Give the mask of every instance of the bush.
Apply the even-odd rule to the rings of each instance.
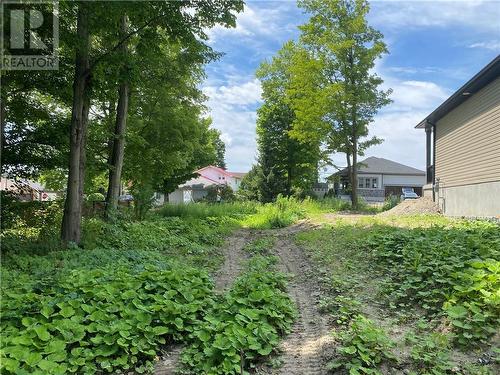
[[[251,216],[244,220],[243,224],[252,228],[265,229],[282,228],[290,225],[302,218],[305,217],[306,212],[300,201],[292,197],[284,197],[279,195],[275,203],[268,203],[259,207],[257,214]]]
[[[382,207],[382,211],[386,211],[391,209],[398,205],[400,202],[400,197],[395,195],[390,194],[387,198],[386,198],[383,206]]]
[[[251,214],[256,213],[257,211],[258,204],[253,202],[237,202],[214,204],[202,202],[196,202],[198,203],[178,204],[167,204],[158,211],[160,215],[169,217],[171,216],[188,218],[186,217],[196,218],[219,217],[232,217],[236,218],[245,216]]]
[[[92,193],[86,196],[86,200],[89,202],[102,202],[105,200],[105,196],[101,193],[97,192],[93,193]]]
[[[219,186],[213,185],[215,186],[211,186],[207,189],[208,191],[206,197],[203,199],[209,202],[213,203],[226,202],[230,202],[235,201],[236,197],[231,187],[227,185],[223,185]]]

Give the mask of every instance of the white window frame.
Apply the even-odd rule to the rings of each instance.
[[[358,180],[357,187],[359,189],[380,189],[379,184],[379,177],[375,176],[361,176],[363,177],[358,176]]]

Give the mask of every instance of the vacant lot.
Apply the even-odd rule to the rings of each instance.
[[[85,219],[85,248],[59,249],[57,240],[58,207],[37,208],[36,215],[20,215],[12,226],[2,230],[2,373],[37,374],[148,372],[171,375],[176,369],[191,374],[240,374],[244,371],[271,374],[376,373],[391,374],[498,374],[498,359],[500,230],[497,224],[484,221],[453,221],[437,216],[397,217],[340,213],[343,203],[283,200],[267,205],[244,203],[167,207],[139,222],[124,216],[111,224],[96,218]]]

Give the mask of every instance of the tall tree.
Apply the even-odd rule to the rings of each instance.
[[[225,170],[226,168],[225,156],[226,148],[225,144],[221,137],[221,133],[220,131],[216,129],[212,129],[210,140],[214,146],[215,148],[216,155],[216,159],[214,165]],[[209,162],[207,165],[210,164]]]
[[[128,111],[129,92],[128,51],[128,41],[124,41],[120,48],[122,63],[120,69],[118,95],[118,101],[116,111],[116,117],[115,126],[110,145],[110,157],[109,176],[108,189],[106,199],[106,213],[108,217],[115,211],[117,207],[121,184],[121,178],[123,165],[125,144],[125,136]],[[120,23],[120,36],[123,41],[128,32],[128,20],[127,15],[123,14]]]
[[[263,201],[273,201],[278,194],[290,195],[294,192],[309,191],[316,178],[319,153],[318,144],[305,139],[298,140],[291,137],[290,132],[296,117],[295,113],[289,104],[286,96],[291,80],[290,65],[296,49],[294,42],[287,42],[271,61],[262,63],[257,72],[257,77],[261,80],[263,92],[262,96],[264,103],[258,110],[257,127],[259,158],[259,164],[262,178],[260,182],[260,196]]]
[[[382,142],[377,138],[366,139],[369,131],[368,127],[379,109],[390,102],[390,90],[384,91],[379,88],[383,80],[373,72],[376,60],[386,53],[387,49],[381,33],[368,25],[366,17],[369,11],[369,6],[367,0],[300,0],[299,5],[312,15],[308,22],[301,26],[300,47],[301,52],[295,56],[291,69],[293,78],[289,95],[291,105],[297,117],[292,134],[297,139],[316,139],[322,142],[324,149],[330,152],[345,152],[348,167],[352,202],[355,207],[358,201],[357,190],[357,175],[358,157],[370,146]]]
[[[81,220],[86,157],[85,152],[85,145],[87,134],[87,126],[90,101],[90,78],[88,71],[90,65],[89,56],[90,43],[89,14],[89,9],[86,3],[82,2],[78,4],[77,26],[77,36],[79,41],[76,49],[75,66],[75,70],[73,82],[73,96],[72,113],[70,129],[70,141],[69,170],[63,218],[61,230],[61,238],[64,243],[72,242],[76,243],[80,243],[81,231]]]
[[[242,11],[243,1],[209,1],[201,2],[195,1],[176,1],[115,2],[108,4],[85,2],[77,2],[78,10],[75,71],[71,131],[70,157],[67,192],[61,234],[62,241],[80,243],[81,227],[81,219],[86,157],[85,144],[87,133],[88,110],[91,104],[90,97],[90,83],[92,76],[108,59],[113,57],[128,40],[137,35],[156,35],[161,34],[173,40],[184,41],[198,40],[202,44],[207,38],[205,30],[218,24],[229,27],[235,24],[235,12]],[[131,17],[132,24],[131,31],[122,37],[108,48],[103,48],[99,41],[105,40],[106,32],[117,23],[111,22],[117,14],[123,14],[123,11]],[[97,53],[90,63],[90,50],[93,47]],[[95,46],[90,44],[91,34],[101,38],[96,38]],[[98,11],[90,15],[90,9]],[[92,31],[89,24],[95,27]],[[106,13],[112,17],[105,17]]]

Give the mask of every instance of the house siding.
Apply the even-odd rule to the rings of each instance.
[[[412,187],[416,186],[420,187],[424,185],[426,181],[425,175],[420,176],[416,175],[395,175],[383,174],[383,186],[393,186]]]
[[[475,94],[436,123],[436,153],[435,174],[441,188],[448,188],[473,184],[500,181],[500,77]]]

